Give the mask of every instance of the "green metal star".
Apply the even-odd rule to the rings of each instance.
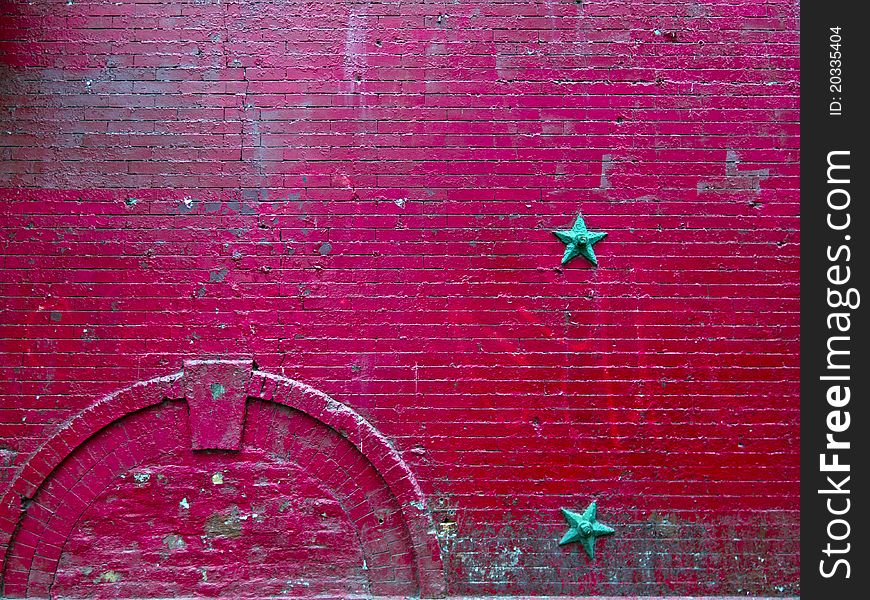
[[[616,530],[596,520],[596,502],[592,502],[582,514],[563,508],[561,512],[569,525],[569,529],[560,540],[559,545],[563,545],[574,542],[580,542],[590,559],[594,559],[594,545],[597,537],[613,534]]]
[[[567,245],[562,259],[561,264],[565,264],[580,254],[594,265],[598,265],[592,246],[605,237],[608,233],[598,232],[589,232],[583,219],[579,214],[571,230],[557,230],[553,231],[554,235],[561,241]]]

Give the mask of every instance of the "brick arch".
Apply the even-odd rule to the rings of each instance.
[[[65,527],[71,529],[87,507],[118,475],[136,466],[137,461],[153,459],[178,448],[179,426],[152,420],[187,401],[190,450],[241,451],[243,443],[256,445],[297,463],[318,460],[327,465],[330,451],[345,443],[362,457],[360,466],[372,469],[395,504],[398,520],[409,542],[409,555],[421,596],[440,597],[446,592],[440,549],[425,506],[425,499],[411,471],[387,440],[367,421],[350,408],[303,383],[256,370],[251,361],[186,361],[183,372],[142,382],[103,398],[68,421],[58,432],[42,444],[18,472],[0,503],[0,559],[2,563],[3,593],[7,596],[39,595],[49,590],[65,540]],[[269,410],[248,410],[251,401],[282,407],[303,415],[310,434],[324,440],[315,445],[283,442],[281,436],[270,436],[268,426],[245,427],[248,412],[254,422],[263,422]],[[362,501],[350,517],[359,525],[389,499],[359,492],[352,477],[338,477],[334,468],[323,473],[323,480],[342,496]],[[370,574],[372,581],[395,572],[395,565],[375,563]],[[112,435],[112,444],[90,444],[96,437]],[[314,431],[317,427],[334,433],[331,437]],[[136,424],[151,419],[144,430]],[[123,427],[109,427],[124,420]],[[382,558],[390,553],[373,553]]]

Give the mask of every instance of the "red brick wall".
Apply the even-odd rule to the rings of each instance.
[[[420,484],[442,548],[444,572],[450,593],[619,594],[793,594],[798,592],[798,3],[781,1],[631,2],[600,1],[320,2],[1,0],[0,5],[0,298],[0,486],[67,419],[119,388],[179,371],[185,359],[252,357],[260,369],[309,384],[356,411],[388,439]],[[296,464],[277,466],[250,449],[226,459],[229,483],[214,489],[211,456],[174,448],[185,430],[183,413],[169,406],[160,419],[179,419],[160,454],[100,487],[65,543],[53,590],[167,594],[327,591],[344,579],[349,592],[365,590],[373,575],[358,564],[353,519],[342,521],[338,499]],[[558,508],[582,510],[592,499],[616,535],[599,540],[594,562],[576,545],[556,545],[566,527]],[[579,258],[561,268],[563,246],[550,231],[569,228],[580,211],[591,229],[609,233],[596,247],[598,269]],[[219,574],[253,571],[263,587],[229,588]],[[198,495],[207,512],[177,513],[179,489]],[[120,431],[110,428],[92,438],[89,453]],[[281,568],[293,550],[300,566],[292,575]],[[300,507],[292,518],[277,512],[284,501]],[[297,485],[292,487],[272,471],[283,468]],[[364,490],[382,489],[377,473]]]

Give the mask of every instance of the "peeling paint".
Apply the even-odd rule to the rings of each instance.
[[[226,391],[225,387],[219,383],[212,383],[210,386],[210,392],[213,400],[218,400],[222,396],[223,396]]]
[[[133,474],[134,480],[139,483],[146,483],[150,480],[151,474],[147,472],[138,472]]]
[[[238,507],[233,506],[228,513],[214,513],[206,519],[203,532],[206,536],[215,537],[236,538],[240,536],[242,532],[242,527]]]
[[[94,578],[94,583],[117,583],[123,579],[123,574],[113,570],[109,570],[104,572],[95,579]]]
[[[170,550],[183,550],[187,548],[187,544],[181,536],[174,534],[169,534],[163,537],[163,543],[166,548]]]
[[[601,172],[599,185],[599,189],[606,190],[611,187],[608,177],[609,172],[613,165],[612,154],[606,154],[602,156]]]
[[[223,268],[217,271],[210,272],[209,277],[209,283],[218,283],[223,282],[225,278],[228,273],[228,268]]]

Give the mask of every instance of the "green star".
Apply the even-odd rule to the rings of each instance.
[[[563,508],[561,512],[569,525],[569,529],[562,538],[558,545],[564,545],[573,542],[580,542],[590,559],[594,559],[594,544],[597,537],[614,534],[615,529],[597,521],[596,516],[597,509],[596,502],[592,502],[582,514]]]
[[[598,265],[592,246],[605,237],[608,233],[598,232],[591,232],[587,230],[585,223],[581,215],[578,215],[576,220],[571,230],[557,230],[553,231],[554,235],[561,241],[567,245],[561,262],[562,266],[580,254],[596,266]]]

